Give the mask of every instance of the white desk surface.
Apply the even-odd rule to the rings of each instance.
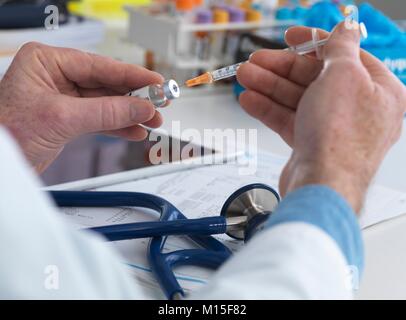
[[[164,120],[163,129],[170,130],[172,121],[180,121],[181,129],[193,128],[203,132],[204,129],[226,128],[243,129],[258,128],[258,144],[260,149],[282,155],[290,155],[290,149],[276,134],[256,120],[248,116],[241,108],[232,93],[213,94],[215,93],[194,95],[186,93],[181,99],[174,101],[170,107],[161,110]],[[394,220],[377,225],[364,231],[366,254],[366,267],[361,288],[358,294],[358,298],[365,299],[406,299],[406,215]],[[382,185],[397,189],[406,192],[406,171],[403,167],[406,163],[406,134],[404,133],[401,140],[392,150],[386,159],[377,177],[377,182]]]

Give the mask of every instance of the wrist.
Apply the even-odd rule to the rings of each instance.
[[[286,193],[288,193],[308,185],[324,185],[331,188],[343,196],[351,206],[355,212],[359,213],[361,211],[370,180],[366,178],[367,175],[358,170],[350,170],[347,168],[343,168],[333,163],[329,163],[328,160],[319,162],[315,161],[291,160],[294,162],[290,164],[289,176],[286,185],[285,183]]]

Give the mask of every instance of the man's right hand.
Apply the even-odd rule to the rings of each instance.
[[[360,211],[366,191],[387,152],[400,136],[406,104],[406,90],[403,84],[378,60],[359,48],[360,37],[357,29],[348,30],[343,22],[334,30],[328,43],[322,51],[323,61],[319,61],[310,56],[301,56],[288,52],[262,50],[254,54],[247,63],[239,67],[238,80],[247,90],[240,96],[240,102],[246,111],[263,122],[282,136],[293,147],[293,153],[282,175],[280,183],[280,190],[282,195],[308,184],[322,184],[333,188],[347,199],[356,212]],[[295,27],[287,32],[286,38],[289,46],[310,40],[310,28]],[[321,37],[328,37],[327,33],[323,32]]]

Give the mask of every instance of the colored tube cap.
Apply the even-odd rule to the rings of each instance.
[[[244,22],[246,17],[246,13],[245,10],[233,7],[230,7],[228,11],[229,11],[230,22]]]
[[[215,23],[228,23],[229,21],[229,15],[228,11],[220,9],[216,9],[214,10],[213,11],[213,19]]]
[[[281,7],[283,8],[279,8],[276,12],[275,17],[277,20],[289,20],[293,19],[293,11],[289,8],[285,7]]]
[[[249,10],[247,11],[247,15],[246,17],[247,21],[252,22],[258,22],[262,20],[262,15],[260,11],[254,10]]]
[[[196,23],[200,23],[202,24],[207,23],[211,23],[213,20],[213,14],[211,10],[206,9],[202,9],[198,11],[196,15]]]
[[[194,0],[194,4],[196,7],[200,7],[200,6],[204,5],[204,0]]]
[[[176,9],[180,11],[189,11],[193,9],[195,5],[195,1],[193,0],[176,0]]]

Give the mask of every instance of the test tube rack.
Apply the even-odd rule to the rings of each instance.
[[[240,32],[245,32],[268,28],[284,27],[292,25],[294,21],[277,21],[271,17],[257,22],[222,23],[220,24],[209,23],[205,24],[191,23],[186,20],[178,17],[166,15],[151,15],[146,8],[126,6],[125,8],[129,14],[129,21],[128,40],[142,48],[151,52],[158,57],[162,59],[175,70],[209,70],[219,66],[231,63],[230,57],[220,55],[206,60],[201,60],[190,54],[190,45],[196,32],[210,32],[219,34],[233,31]]]

